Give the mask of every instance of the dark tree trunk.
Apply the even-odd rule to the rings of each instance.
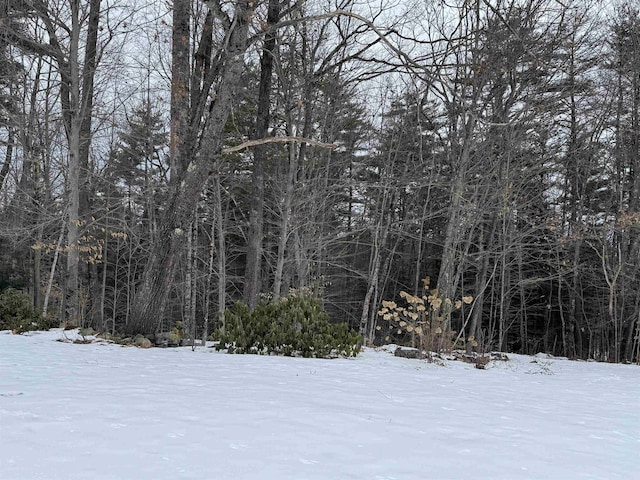
[[[0,191],[2,188],[6,177],[9,172],[12,160],[13,154],[13,145],[15,138],[12,130],[9,130],[5,155],[4,161],[0,170]]]
[[[171,179],[172,185],[178,183],[184,172],[188,158],[183,149],[187,147],[190,101],[190,26],[191,0],[174,0],[173,5],[172,61],[171,108],[170,114],[171,118],[170,135],[170,157]]]
[[[80,129],[79,162],[79,214],[85,228],[90,228],[90,222],[92,213],[89,174],[91,170],[89,162],[89,156],[92,137],[92,124],[94,93],[94,80],[97,63],[97,41],[99,26],[101,0],[91,0],[88,24],[82,84],[81,122]],[[96,263],[80,262],[80,280],[88,286],[90,294],[88,296],[88,310],[93,326],[98,325],[98,305],[94,303],[99,297],[99,287],[97,267]]]
[[[243,57],[246,50],[249,25],[254,7],[254,2],[247,0],[237,2],[234,22],[220,71],[220,80],[215,100],[211,106],[210,117],[202,136],[204,144],[194,153],[193,158],[185,170],[181,182],[173,184],[170,200],[164,215],[159,221],[157,237],[150,252],[150,256],[144,271],[142,281],[135,298],[129,323],[125,327],[125,331],[130,334],[154,332],[161,321],[165,300],[173,281],[173,273],[175,265],[183,248],[186,233],[191,222],[207,178],[214,172],[216,161],[221,152],[223,130],[231,110],[235,93],[235,88],[238,84],[244,67]]]
[[[252,307],[257,303],[257,299],[261,284],[260,276],[262,261],[264,200],[265,188],[265,173],[267,161],[267,146],[257,146],[254,152],[254,163],[252,177],[252,188],[248,239],[244,291],[243,296],[246,303]],[[270,104],[272,84],[273,61],[276,44],[276,31],[272,27],[279,21],[280,13],[280,0],[269,0],[267,23],[268,30],[265,36],[261,60],[261,72],[255,129],[252,135],[253,139],[264,138],[267,134],[270,118]]]
[[[94,95],[94,80],[97,63],[97,39],[99,27],[101,0],[91,0],[85,52],[83,77],[82,80],[82,93],[80,137],[80,150],[79,154],[80,170],[80,216],[88,216],[90,209],[90,199],[89,197],[90,187],[88,183],[89,163],[89,156],[92,134],[92,119]]]

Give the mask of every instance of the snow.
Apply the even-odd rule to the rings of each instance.
[[[142,349],[97,343],[84,345],[56,342],[64,333],[58,330],[23,335],[0,332],[0,479],[5,480],[279,479],[339,480],[444,479],[636,479],[640,468],[640,367],[634,366],[569,361],[565,359],[511,355],[509,362],[491,362],[484,371],[460,362],[447,362],[443,365],[395,357],[388,350],[366,350],[356,358],[335,360],[229,355],[209,349]]]

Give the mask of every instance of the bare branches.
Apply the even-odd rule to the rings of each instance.
[[[309,22],[334,18],[339,17],[348,17],[357,20],[367,26],[378,38],[381,43],[401,60],[403,66],[407,67],[409,71],[422,76],[427,72],[429,79],[432,76],[424,64],[420,64],[404,51],[389,40],[389,35],[398,33],[394,30],[385,32],[370,20],[363,16],[354,12],[340,9],[329,12],[281,21],[270,28],[278,29],[304,22]],[[368,48],[363,48],[361,53]]]

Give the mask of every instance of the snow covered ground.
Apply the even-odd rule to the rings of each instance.
[[[0,331],[0,480],[59,480],[272,479],[276,480],[423,479],[640,479],[640,367],[512,355],[509,362],[492,363],[483,371],[457,361],[442,366],[392,356],[388,351],[367,350],[357,358],[332,360],[227,355],[208,349],[141,349],[104,344],[76,345],[54,341],[63,335],[55,331],[18,336]]]

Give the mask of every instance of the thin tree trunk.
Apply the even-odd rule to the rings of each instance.
[[[61,230],[56,246],[50,272],[46,290],[43,302],[42,313],[43,317],[46,317],[48,313],[48,306],[49,302],[55,274],[56,267],[64,238],[65,228],[65,222],[63,217]]]
[[[437,286],[439,294],[442,299],[450,299],[455,295],[454,278],[457,261],[458,247],[460,243],[460,237],[463,227],[461,224],[462,215],[461,210],[462,206],[461,201],[463,195],[464,187],[462,173],[458,172],[451,194],[451,202],[449,218],[446,230],[441,261],[441,265],[438,277]],[[443,301],[441,312],[444,319],[443,327],[443,331],[447,331],[450,327],[451,319],[451,307],[447,302]]]
[[[15,137],[13,130],[9,129],[6,147],[5,157],[4,161],[0,170],[0,190],[2,190],[5,180],[8,174],[10,169],[13,156],[13,149],[14,145]]]
[[[194,345],[195,341],[194,324],[195,326],[195,287],[194,280],[195,276],[194,267],[194,231],[198,228],[195,224],[197,221],[197,214],[196,219],[190,224],[187,230],[186,253],[186,267],[184,299],[184,305],[183,328],[186,341]]]
[[[568,325],[565,325],[565,342],[567,342],[565,356],[575,357],[577,355],[582,356],[581,345],[576,345],[575,338],[575,332],[577,324],[577,313],[578,307],[577,302],[578,294],[581,289],[580,284],[580,259],[581,241],[577,238],[574,242],[574,246],[572,260],[572,283],[569,292],[569,306]]]
[[[33,281],[33,305],[36,310],[39,310],[41,306],[41,268],[42,250],[39,248],[34,250]],[[43,237],[44,229],[41,222],[41,225],[38,227],[37,244],[41,244]]]
[[[227,282],[226,273],[226,243],[224,225],[224,220],[222,206],[222,189],[218,175],[215,180],[216,198],[216,217],[218,248],[218,320],[221,326],[220,329],[224,333],[226,325],[225,317],[226,303],[226,286]]]
[[[106,297],[107,279],[108,263],[109,235],[109,227],[108,222],[105,226],[105,230],[103,250],[102,263],[103,267],[102,274],[100,296],[99,317],[100,321],[99,325],[100,325],[99,329],[104,332],[106,328],[105,307]],[[108,220],[108,211],[106,217]],[[115,301],[113,307],[115,310]]]
[[[386,244],[387,237],[389,228],[388,224],[383,227],[381,226],[382,218],[379,222],[375,232],[373,241],[371,262],[369,272],[368,285],[363,304],[359,327],[359,332],[363,339],[365,345],[368,345],[373,339],[368,337],[368,326],[371,308],[372,298],[379,282],[380,271],[382,260],[382,249]]]
[[[289,230],[289,222],[293,200],[297,162],[296,147],[293,142],[289,144],[289,164],[286,177],[286,182],[284,196],[284,200],[281,209],[280,226],[279,224],[280,231],[278,239],[278,243],[276,265],[274,276],[273,295],[274,299],[280,298],[285,259],[286,247],[288,242]],[[293,136],[292,125],[290,121],[286,132],[289,136]]]
[[[472,307],[471,320],[468,333],[467,338],[473,337],[477,340],[479,337],[479,332],[481,325],[481,319],[484,309],[484,295],[487,285],[487,278],[491,257],[486,250],[485,243],[489,245],[494,237],[499,217],[495,215],[492,223],[492,227],[489,236],[485,242],[484,235],[484,230],[481,230],[480,237],[478,242],[479,246],[479,250],[478,255],[481,259],[482,263],[481,269],[476,282],[474,303]],[[466,341],[466,347],[467,353],[471,353],[472,347],[472,342]]]
[[[214,270],[214,263],[216,251],[216,232],[217,218],[214,218],[211,225],[210,234],[208,268],[204,296],[205,294],[204,305],[204,319],[202,339],[203,345],[206,345],[206,341],[208,337],[211,302],[211,289]]]
[[[373,271],[369,277],[367,290],[365,296],[360,320],[359,331],[360,334],[363,338],[364,346],[371,344],[372,339],[367,337],[368,331],[369,314],[371,307],[371,300],[377,285],[379,278],[379,274],[381,263],[380,253],[378,248],[374,247],[375,250],[373,255],[372,264]]]
[[[528,344],[528,321],[526,301],[527,301],[524,285],[523,262],[523,258],[522,245],[518,245],[518,282],[520,294],[520,329],[521,349],[521,353],[525,354],[525,355],[529,353]]]
[[[414,288],[413,292],[414,296],[422,296],[423,290],[421,266],[422,262],[422,253],[426,212],[429,204],[430,192],[430,187],[429,189],[429,193],[424,201],[422,214],[417,242],[417,248],[415,264],[414,281]]]

